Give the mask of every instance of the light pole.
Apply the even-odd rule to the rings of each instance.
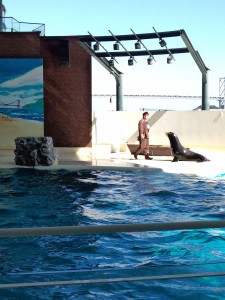
[[[3,18],[2,20],[3,14],[3,7],[2,0],[0,0],[0,32],[4,31],[3,30]]]
[[[4,31],[5,27],[5,24],[3,20],[4,15],[6,11],[5,7],[2,2],[2,0],[0,0],[0,32]]]

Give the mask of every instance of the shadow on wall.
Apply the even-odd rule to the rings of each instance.
[[[224,112],[218,111],[162,111],[152,112],[151,110],[149,119],[150,131],[150,145],[169,145],[169,140],[165,133],[168,132],[173,132],[177,134],[185,147],[225,147],[225,132],[223,128],[225,128],[225,116]],[[92,135],[94,144],[129,144],[138,144],[137,138],[138,134],[138,122],[142,117],[142,112],[132,112],[120,111],[118,112],[96,113],[93,117]]]
[[[213,123],[216,123],[220,121],[224,116],[224,112],[221,112],[214,118]]]
[[[150,117],[148,121],[148,122],[150,126],[150,128],[154,126],[154,124],[156,124],[159,120],[160,119],[168,112],[166,111],[158,111],[156,112],[151,116]],[[134,134],[127,139],[127,143],[135,143],[137,141],[138,133],[138,123],[137,125],[137,129]]]
[[[94,142],[96,145],[97,141],[97,119],[95,115],[95,114],[94,112],[92,123],[92,128],[94,128],[94,132],[95,140]]]

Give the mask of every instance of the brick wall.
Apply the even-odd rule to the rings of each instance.
[[[41,52],[44,59],[44,91],[45,113],[45,134],[53,137],[55,145],[59,147],[86,147],[91,146],[91,133],[92,129],[91,118],[91,57],[79,45],[74,37],[46,37],[41,40]],[[68,40],[69,44],[69,65],[59,65],[59,51],[60,39]]]
[[[21,33],[19,32],[0,32],[0,58],[22,58],[26,57],[31,58],[41,57],[40,54],[40,40],[39,33],[37,32],[30,33],[30,32]]]
[[[36,58],[43,58],[44,102],[44,135],[53,137],[54,146],[59,147],[90,147],[92,138],[92,119],[91,114],[92,110],[91,103],[91,56],[83,50],[76,41],[76,37],[40,37],[38,32],[0,33],[0,58]],[[68,40],[69,48],[69,65],[59,65],[59,50],[60,40]]]

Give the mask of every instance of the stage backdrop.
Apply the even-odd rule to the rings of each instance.
[[[43,59],[37,58],[2,58],[0,61],[0,149],[15,149],[15,138],[23,136],[44,136],[44,114],[43,91]]]

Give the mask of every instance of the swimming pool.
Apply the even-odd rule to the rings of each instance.
[[[197,220],[222,220],[225,216],[225,182],[220,179],[206,179],[195,176],[169,174],[146,168],[115,170],[55,170],[49,171],[30,168],[17,168],[13,169],[0,169],[0,228],[114,224],[186,221]],[[112,278],[136,276],[161,276],[169,274],[220,271],[225,271],[225,231],[221,229],[208,229],[206,230],[194,230],[104,234],[76,236],[54,236],[11,238],[2,238],[0,246],[0,261],[1,283],[65,280],[77,280],[103,278]],[[76,285],[31,288],[3,289],[0,294],[5,299],[151,299],[223,299],[225,290],[225,277],[210,277],[147,281]]]

